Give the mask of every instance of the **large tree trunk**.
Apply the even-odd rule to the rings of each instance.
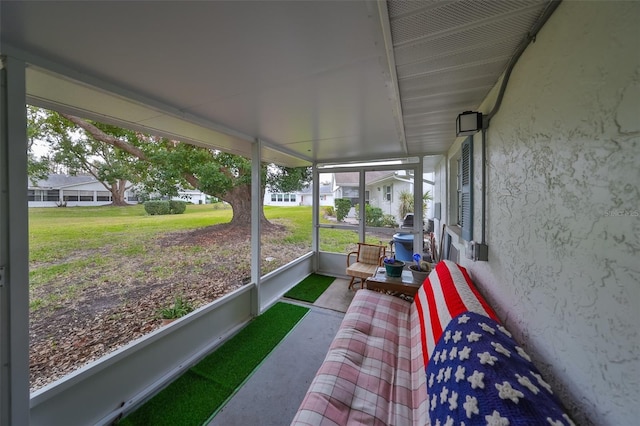
[[[129,206],[129,204],[125,201],[126,181],[122,180],[118,180],[120,181],[115,182],[110,185],[110,191],[112,195],[112,205],[117,206]]]
[[[233,226],[239,226],[246,227],[251,225],[251,185],[243,185],[241,186],[236,186],[225,194],[223,200],[229,203],[233,210],[233,215],[230,224]],[[261,205],[261,222],[264,227],[268,227],[272,225],[266,218],[264,214],[264,210]]]

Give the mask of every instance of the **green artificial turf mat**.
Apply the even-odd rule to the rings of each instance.
[[[247,326],[217,349],[166,387],[146,403],[118,423],[126,426],[145,425],[200,426],[227,401],[264,359],[290,331],[308,311],[308,308],[285,303],[276,303],[273,307],[251,321]]]
[[[288,298],[299,300],[311,303],[315,302],[320,295],[326,290],[335,279],[336,278],[332,277],[316,274],[311,274],[288,292],[284,296]]]

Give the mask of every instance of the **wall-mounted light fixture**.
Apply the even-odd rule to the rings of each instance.
[[[456,136],[469,136],[473,135],[482,129],[483,124],[483,120],[482,113],[470,111],[466,111],[458,115],[456,122]]]

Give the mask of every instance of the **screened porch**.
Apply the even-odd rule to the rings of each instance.
[[[363,1],[286,2],[3,2],[0,6],[0,169],[0,296],[1,354],[0,423],[10,425],[104,425],[129,413],[280,300],[284,294],[313,272],[345,279],[346,253],[322,250],[329,231],[353,234],[355,242],[376,238],[384,244],[401,226],[384,229],[367,225],[367,204],[390,208],[402,184],[414,196],[413,226],[400,231],[413,236],[413,253],[422,252],[429,220],[448,257],[467,267],[482,292],[542,366],[579,424],[630,425],[637,416],[638,359],[638,210],[638,70],[640,66],[638,2],[480,1]],[[29,236],[25,107],[30,104],[251,159],[251,278],[246,285],[31,394],[29,390]],[[312,168],[312,235],[309,251],[276,270],[261,275],[262,163]],[[321,220],[321,175],[356,176],[340,195],[353,201],[352,220],[328,224]],[[312,311],[331,331],[341,314]],[[424,213],[422,199],[428,190],[434,199]],[[463,112],[481,118],[468,127]],[[394,184],[378,179],[380,173],[392,175]]]

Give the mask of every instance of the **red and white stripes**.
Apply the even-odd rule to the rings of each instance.
[[[426,366],[435,346],[443,331],[447,326],[451,319],[464,312],[472,311],[492,318],[499,321],[495,313],[480,294],[473,284],[465,268],[461,267],[452,261],[444,260],[437,264],[435,268],[422,285],[415,298],[415,304],[420,319],[424,362]]]

